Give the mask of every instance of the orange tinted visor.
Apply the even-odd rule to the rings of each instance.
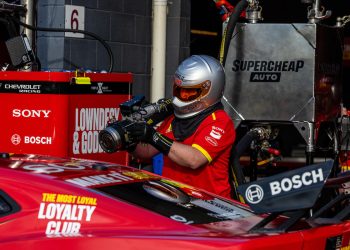
[[[173,86],[173,96],[176,97],[182,101],[187,102],[203,97],[209,92],[211,83],[209,82],[211,81],[205,81],[201,83],[190,87],[179,86],[175,84]]]

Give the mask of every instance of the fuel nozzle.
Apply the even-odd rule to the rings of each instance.
[[[313,5],[311,6],[309,6],[308,9],[307,17],[309,21],[309,23],[316,23],[322,20],[326,19],[330,17],[332,13],[330,10],[324,10],[326,9],[322,6],[321,5],[321,0],[301,0],[302,3],[311,4]]]
[[[262,8],[259,4],[259,1],[255,0],[250,0],[249,3],[249,4],[246,10],[246,20],[251,23],[256,23],[263,20],[262,15]]]

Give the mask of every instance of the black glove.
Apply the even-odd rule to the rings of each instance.
[[[128,136],[130,136],[131,137],[133,141],[139,141],[151,144],[153,146],[162,153],[166,155],[168,155],[168,154],[173,143],[173,140],[172,140],[156,131],[153,127],[145,122],[136,122],[125,128],[128,132]]]

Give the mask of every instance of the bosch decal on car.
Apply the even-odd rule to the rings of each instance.
[[[256,211],[260,212],[273,211],[279,212],[289,210],[305,208],[313,204],[321,191],[324,184],[330,173],[333,166],[333,161],[329,161],[324,163],[316,164],[275,175],[247,184],[238,186],[238,190],[245,199],[248,204]],[[292,202],[296,200],[299,202]]]

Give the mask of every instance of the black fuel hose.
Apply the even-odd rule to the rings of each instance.
[[[242,166],[240,164],[240,158],[249,147],[254,140],[258,139],[259,135],[258,131],[254,130],[251,130],[245,134],[240,140],[232,149],[230,159],[230,167],[233,173],[233,176],[236,187],[237,186],[244,184],[246,182],[245,179]]]
[[[27,24],[22,22],[16,18],[11,16],[12,20],[17,23],[26,28],[33,30],[41,31],[56,32],[68,32],[81,33],[87,35],[96,39],[97,40],[104,46],[108,53],[110,59],[109,68],[108,72],[111,73],[113,70],[114,58],[113,53],[110,47],[107,43],[106,41],[105,41],[100,37],[94,33],[88,31],[71,29],[59,28],[53,28],[37,27],[30,25]]]
[[[247,0],[243,0],[239,2],[238,2],[234,9],[234,10],[230,17],[226,28],[223,37],[221,52],[224,54],[220,56],[222,65],[225,65],[228,50],[231,39],[233,33],[237,22],[242,13],[248,6],[249,2]]]

